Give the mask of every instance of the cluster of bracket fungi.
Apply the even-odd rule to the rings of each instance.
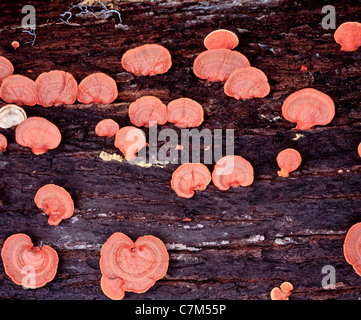
[[[41,117],[27,117],[25,111],[19,105],[51,107],[74,103],[77,99],[80,103],[110,104],[118,97],[117,83],[106,74],[100,72],[89,75],[78,84],[70,73],[56,70],[40,74],[35,81],[21,75],[13,75],[14,67],[6,58],[0,56],[0,97],[8,104],[0,109],[0,127],[4,129],[16,126],[15,134],[16,142],[22,146],[30,148],[36,156],[58,147],[61,141],[61,133],[56,125]],[[166,274],[170,257],[163,242],[150,234],[139,238],[134,242],[123,233],[115,233],[102,245],[100,262],[102,291],[111,299],[122,299],[126,291],[144,293]],[[238,38],[233,32],[222,29],[211,33],[203,40],[207,50],[198,55],[194,62],[193,73],[202,80],[224,82],[224,94],[237,99],[263,98],[271,92],[267,77],[261,70],[251,66],[245,55],[233,50],[238,44]],[[139,150],[147,145],[145,135],[138,127],[143,126],[148,127],[169,122],[180,128],[198,127],[203,121],[204,109],[198,102],[186,97],[174,100],[166,105],[158,98],[153,96],[143,96],[130,104],[128,112],[132,126],[120,127],[113,119],[104,119],[95,126],[97,136],[114,137],[114,145],[123,153],[126,160],[135,159]],[[59,259],[56,251],[49,246],[35,247],[26,234],[14,234],[5,240],[1,254],[6,273],[17,284],[30,288],[38,288],[55,278]],[[191,198],[196,190],[204,190],[211,181],[219,190],[227,190],[231,187],[246,187],[252,184],[254,179],[253,166],[240,155],[227,155],[216,162],[212,174],[203,163],[185,163],[178,167],[172,175],[171,186],[179,197]],[[297,123],[296,129],[307,130],[317,125],[326,125],[331,122],[335,114],[335,105],[328,95],[312,88],[305,88],[293,93],[282,104],[282,114],[286,120]],[[153,76],[167,72],[172,66],[171,53],[159,44],[146,44],[125,52],[121,60],[123,68],[137,76]],[[74,203],[69,193],[60,186],[49,184],[39,189],[34,198],[35,204],[49,216],[48,223],[56,227],[63,219],[70,218],[74,212]],[[353,265],[356,272],[361,276],[361,222],[349,229],[344,244],[344,253],[347,262]],[[335,39],[344,51],[357,50],[361,45],[361,23],[347,22],[340,26],[335,33]],[[301,165],[301,155],[297,150],[288,148],[280,152],[276,159],[280,169],[278,176],[287,177]],[[288,281],[271,291],[271,300],[287,300],[294,288]],[[23,269],[29,266],[34,269],[34,279],[25,284]],[[0,133],[0,150],[6,152],[7,142],[6,137]],[[128,139],[130,133],[135,139]],[[361,143],[358,150],[361,157]]]

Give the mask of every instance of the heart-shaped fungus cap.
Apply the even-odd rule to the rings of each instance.
[[[253,67],[245,67],[243,68],[239,68],[233,71],[225,83],[224,87],[224,91],[226,95],[233,97],[238,100],[243,99],[262,98],[268,95],[270,91],[270,88],[267,77],[261,70]]]
[[[286,98],[282,106],[282,113],[285,119],[291,122],[296,122],[297,124],[296,129],[307,130],[316,125],[325,125],[331,122],[335,114],[335,106],[333,100],[327,95],[313,88],[305,88],[295,92]]]
[[[116,134],[119,130],[119,125],[114,120],[110,119],[103,119],[105,120],[101,120],[97,125],[96,124],[95,131],[98,136],[105,137],[111,137],[116,135]]]
[[[30,237],[25,234],[19,233],[11,236],[5,240],[1,254],[6,274],[11,278],[13,282],[26,288],[36,289],[43,286],[54,278],[57,272],[58,260],[57,252],[49,246],[34,247]]]
[[[0,152],[2,152],[6,151],[7,145],[7,141],[6,137],[2,134],[0,134]]]
[[[9,104],[4,106],[0,109],[0,127],[6,129],[10,128],[11,127],[16,126],[26,119],[28,117],[27,116],[23,108],[13,104]]]
[[[58,106],[65,104],[72,104],[76,101],[77,95],[77,83],[72,74],[63,71],[56,70],[44,73],[39,75],[35,82],[37,87],[38,93],[38,104],[45,107]]]
[[[291,295],[293,289],[293,285],[289,282],[283,282],[279,288],[277,287],[273,288],[271,291],[270,295],[272,300],[289,300],[289,296]]]
[[[4,80],[1,85],[0,90],[0,95],[3,100],[8,103],[15,103],[15,104],[32,106],[37,103],[37,88],[35,82],[29,78],[21,75],[11,75]]]
[[[354,51],[358,49],[361,45],[361,23],[357,22],[346,22],[342,24],[341,24],[335,32],[334,35],[335,42],[341,45],[341,50],[344,51]]]
[[[114,144],[124,155],[125,159],[129,161],[134,160],[137,156],[137,152],[145,146],[146,146],[146,138],[144,133],[142,130],[132,126],[127,126],[120,129],[115,136],[115,140]]]
[[[168,117],[168,121],[173,124],[177,127],[182,128],[195,127],[201,125],[204,119],[204,111],[202,106],[197,101],[187,98],[178,98],[168,103],[167,107]]]
[[[278,154],[277,159],[278,166],[279,166],[281,170],[277,172],[279,176],[286,177],[288,177],[290,172],[294,171],[300,166],[302,159],[300,154],[297,150],[290,148],[283,150]]]
[[[231,73],[235,70],[242,67],[246,67],[250,66],[248,59],[242,54],[238,52],[227,49],[216,49],[205,51],[199,54],[195,60],[193,66],[193,71],[196,76],[202,79],[205,79],[209,81],[223,81],[227,80]]]
[[[108,104],[113,102],[118,96],[118,92],[117,85],[113,78],[103,73],[99,72],[90,75],[85,78],[79,83],[77,91],[77,100],[82,103],[88,104],[93,102],[94,103],[99,103]]]
[[[174,171],[172,176],[171,185],[172,188],[176,193],[179,197],[188,198],[193,197],[196,190],[205,190],[211,180],[211,175],[209,170],[204,164],[198,163],[187,163],[183,164]]]
[[[169,257],[167,250],[163,242],[159,238],[149,235],[138,238],[135,243],[127,236],[122,233],[113,233],[110,237],[104,244],[101,249],[100,266],[102,275],[101,282],[101,287],[105,295],[114,300],[119,300],[123,298],[125,291],[140,293],[144,293],[157,282],[156,281],[164,277],[168,269]]]
[[[0,56],[0,83],[1,85],[2,81],[14,73],[14,68],[11,62],[6,58],[2,56]]]
[[[356,273],[361,276],[361,223],[356,223],[358,224],[353,225],[348,231],[343,245],[344,255],[347,262],[352,265]]]
[[[139,127],[144,125],[146,127],[152,126],[156,124],[165,124],[167,121],[167,110],[166,106],[159,98],[152,96],[143,96],[130,104],[128,114],[129,112],[130,121],[135,125]]]
[[[35,196],[34,201],[38,208],[42,209],[49,217],[48,224],[56,226],[64,219],[70,218],[74,212],[74,204],[72,199],[69,193],[63,188],[59,186],[53,184],[49,184],[40,188],[37,192]]]
[[[214,31],[207,35],[205,39],[204,40],[204,46],[208,49],[210,50],[215,49],[233,49],[237,46],[239,42],[238,38],[235,33],[225,29],[220,29]]]
[[[160,45],[156,44],[146,44],[129,50],[122,55],[121,64],[125,70],[134,74],[137,76],[143,75],[144,76],[148,75],[153,76],[157,74],[162,74],[168,71],[172,64],[171,55],[169,51],[164,47]]]
[[[17,143],[23,146],[31,148],[32,152],[37,155],[43,154],[44,153],[51,149],[55,149],[60,144],[61,140],[61,134],[57,126],[52,123],[46,119],[41,117],[30,117],[20,123],[16,128],[15,133],[15,138]]]
[[[221,190],[227,190],[231,187],[236,187],[240,186],[244,187],[248,186],[252,184],[254,180],[254,172],[253,167],[247,160],[240,156],[234,155],[229,155],[220,159],[216,164],[212,173],[212,180],[214,185]]]

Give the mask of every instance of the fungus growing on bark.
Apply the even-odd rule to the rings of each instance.
[[[38,93],[38,104],[45,107],[58,106],[65,104],[72,104],[76,101],[77,95],[77,83],[73,76],[69,73],[64,71],[54,70],[55,71],[46,72],[39,75],[35,82],[37,87]]]
[[[205,190],[211,180],[211,175],[209,170],[204,164],[198,163],[186,163],[177,168],[173,173],[171,181],[171,186],[178,196],[185,198],[190,198],[194,196],[195,191],[200,190]]]
[[[15,104],[32,106],[37,103],[37,88],[35,82],[29,78],[21,75],[12,75],[3,80],[0,89],[0,95],[3,100],[8,103],[15,103]]]
[[[110,237],[104,244],[101,249],[100,266],[102,275],[101,282],[101,287],[105,295],[114,300],[120,300],[124,297],[125,291],[140,293],[144,293],[155,284],[156,281],[164,277],[168,269],[169,257],[167,250],[163,242],[159,238],[149,235],[138,238],[135,243],[127,236],[122,233],[113,233]]]
[[[357,22],[345,22],[338,27],[334,34],[334,38],[336,42],[337,43],[341,45],[341,50],[344,51],[354,51],[358,49],[361,45],[361,23]]]
[[[335,114],[335,106],[333,100],[327,95],[317,90],[310,88],[305,88],[295,92],[286,98],[282,106],[282,113],[285,119],[291,122],[296,122],[297,124],[296,129],[307,130],[316,125],[326,125],[331,122]]]
[[[134,160],[137,156],[137,152],[141,149],[146,146],[146,138],[144,133],[142,130],[132,126],[127,126],[120,129],[115,136],[115,140],[114,144],[124,155],[125,159],[129,161]]]
[[[173,123],[177,127],[182,128],[195,127],[201,125],[204,119],[204,114],[203,107],[197,101],[187,98],[178,98],[168,103],[167,108],[168,118],[168,122]]]
[[[361,158],[361,142],[358,146],[358,153]]]
[[[11,45],[13,48],[15,50],[20,47],[20,45],[18,41],[13,41],[11,44]]]
[[[209,81],[223,81],[227,80],[231,73],[235,70],[242,67],[249,67],[250,64],[247,58],[242,54],[238,52],[227,49],[214,49],[205,51],[199,54],[195,60],[193,66],[193,71],[196,76],[202,79],[205,79]]]
[[[7,145],[7,141],[6,137],[2,134],[0,134],[0,152],[2,152],[6,151]]]
[[[5,241],[1,253],[5,271],[12,281],[18,285],[21,285],[25,288],[35,289],[43,286],[54,278],[57,272],[58,260],[58,255],[56,251],[49,246],[34,247],[30,237],[25,234],[20,233],[10,236]]]
[[[73,215],[74,211],[74,204],[72,199],[69,193],[63,188],[59,186],[53,184],[49,184],[40,188],[37,192],[35,196],[34,201],[38,208],[42,209],[49,217],[48,222],[51,225],[55,226],[59,224],[63,219],[68,219]]]
[[[14,73],[14,68],[11,62],[6,58],[2,56],[0,56],[0,83],[1,85],[2,81]]]
[[[344,255],[347,262],[352,265],[356,273],[361,276],[361,223],[356,223],[358,224],[353,225],[348,231],[343,245]]]
[[[110,119],[103,119],[105,120],[101,120],[97,125],[96,124],[95,131],[98,136],[105,137],[111,137],[116,135],[116,134],[119,130],[119,125],[114,120]]]
[[[277,159],[278,166],[279,166],[281,170],[277,172],[279,176],[286,177],[288,177],[290,172],[294,171],[300,166],[302,159],[300,154],[297,150],[290,148],[283,150],[278,154]]]
[[[128,113],[129,113],[130,120],[134,125],[138,126],[143,126],[148,127],[157,124],[165,124],[167,121],[167,108],[165,104],[158,98],[153,96],[143,96],[130,104]]]
[[[20,123],[16,128],[15,133],[15,138],[17,143],[23,146],[31,148],[32,152],[36,155],[39,155],[44,153],[51,149],[55,149],[60,144],[61,140],[61,134],[57,126],[52,123],[44,118],[40,117],[30,117]]]
[[[221,190],[227,190],[231,187],[237,187],[239,186],[246,187],[252,184],[254,180],[254,172],[253,167],[247,160],[240,156],[234,155],[230,155],[222,158],[217,162],[212,173],[212,180],[214,185]]]
[[[226,95],[233,97],[238,100],[243,99],[262,98],[268,95],[270,91],[270,88],[267,77],[261,70],[253,67],[243,67],[235,70],[231,73],[224,86],[224,91]]]
[[[289,300],[289,296],[291,295],[293,289],[293,285],[289,282],[283,282],[279,288],[277,287],[273,288],[271,291],[270,295],[272,300]]]
[[[0,109],[0,127],[4,129],[7,129],[11,127],[16,126],[26,119],[28,117],[23,109],[23,108],[13,104],[9,104],[4,106]]]
[[[168,71],[172,64],[171,56],[168,50],[164,47],[160,45],[156,44],[146,44],[129,50],[122,55],[121,64],[125,70],[134,74],[137,76],[143,75],[144,76],[148,75],[153,76],[158,74],[162,74]]]
[[[228,30],[223,29],[219,29],[212,32],[208,34],[204,40],[204,45],[208,50],[217,49],[233,49],[237,46],[239,42],[238,38],[235,33],[232,32]]]

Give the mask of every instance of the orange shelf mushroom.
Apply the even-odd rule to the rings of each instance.
[[[14,71],[14,68],[11,62],[6,58],[2,56],[0,56],[0,84],[1,84],[3,80],[12,75]]]
[[[211,181],[211,175],[209,170],[204,164],[198,163],[186,163],[177,168],[173,173],[171,181],[171,186],[178,196],[185,198],[190,198],[194,196],[195,191],[200,190],[205,190]]]
[[[124,297],[125,291],[139,293],[143,293],[149,290],[157,281],[165,276],[168,269],[169,257],[167,250],[163,242],[159,238],[149,235],[138,238],[135,243],[127,236],[122,233],[113,233],[110,237],[104,244],[101,249],[100,266],[102,275],[101,282],[101,287],[105,295],[114,300],[120,300]]]
[[[176,127],[183,128],[194,127],[198,126],[202,124],[204,119],[204,111],[202,105],[196,101],[188,98],[180,98],[172,101],[168,103],[167,108],[168,118],[168,122],[173,123]]]
[[[39,75],[35,82],[37,87],[38,93],[38,104],[44,107],[59,106],[65,104],[72,104],[76,101],[77,95],[77,83],[72,74],[63,71],[55,70],[54,71],[46,72]]]
[[[134,125],[138,126],[143,126],[148,127],[157,124],[165,124],[167,121],[167,108],[165,104],[158,98],[153,96],[143,96],[130,104],[128,112],[129,114],[130,120]]]
[[[54,279],[57,271],[58,261],[58,255],[56,251],[49,246],[35,247],[28,235],[20,233],[10,236],[5,241],[1,253],[5,271],[12,281],[18,285],[21,285],[25,288],[37,289],[43,286]]]
[[[202,79],[205,79],[209,81],[223,81],[227,80],[231,73],[235,70],[242,67],[249,67],[250,64],[247,58],[242,54],[238,52],[227,49],[214,49],[212,50],[208,50],[200,53],[194,61],[193,67],[193,71],[196,76]]]
[[[291,122],[296,122],[297,124],[296,129],[307,130],[317,125],[326,125],[331,122],[335,114],[335,106],[333,100],[327,95],[317,90],[310,88],[305,88],[295,92],[286,98],[282,106],[282,113],[285,119]]]
[[[19,124],[27,118],[27,116],[23,108],[13,104],[9,104],[4,106],[0,109],[0,128],[8,129]]]
[[[132,126],[127,126],[120,129],[115,136],[115,140],[114,145],[123,153],[126,160],[130,161],[135,159],[139,150],[146,146],[146,138],[144,133],[142,130]]]
[[[61,140],[61,134],[57,126],[52,123],[46,119],[41,117],[30,117],[20,123],[16,128],[15,133],[15,138],[17,143],[23,146],[31,148],[32,152],[36,155],[39,155],[44,153],[51,149],[55,149],[60,144]]]
[[[286,177],[288,177],[290,172],[294,171],[300,166],[302,159],[300,154],[297,150],[290,148],[283,150],[278,154],[277,159],[278,166],[279,166],[281,170],[277,172],[279,176]]]
[[[156,44],[146,44],[126,51],[122,57],[121,62],[122,65],[125,70],[134,74],[137,76],[148,76],[146,75],[153,76],[159,74],[163,74],[167,72],[170,68],[172,64],[171,54],[166,48],[160,45]]]
[[[352,265],[356,273],[361,276],[361,223],[356,223],[358,224],[353,225],[348,231],[345,238],[343,248],[346,261],[351,265]]]
[[[8,103],[15,103],[15,104],[32,106],[37,103],[37,88],[35,82],[29,78],[21,75],[11,75],[4,80],[1,85],[0,90],[0,95],[3,100]]]
[[[116,134],[119,130],[119,125],[114,120],[110,119],[104,119],[99,122],[98,123],[95,128],[95,131],[98,136],[105,137],[111,137],[116,135]]]
[[[77,100],[82,103],[88,104],[93,102],[94,103],[99,103],[108,104],[113,102],[118,96],[118,92],[117,85],[113,78],[103,73],[99,72],[90,75],[84,78],[79,84],[77,90]]]
[[[221,190],[227,190],[231,187],[237,187],[239,186],[246,187],[252,184],[254,180],[254,173],[253,166],[247,160],[240,156],[234,155],[229,155],[220,159],[216,164],[212,173],[212,180],[214,185]]]
[[[271,291],[270,295],[272,300],[289,300],[289,296],[291,295],[293,289],[293,285],[289,282],[283,282],[279,288],[277,287],[273,288]]]
[[[0,152],[5,152],[7,147],[7,141],[6,137],[2,134],[0,134]]]
[[[231,73],[224,86],[224,90],[225,94],[238,100],[243,99],[262,98],[268,95],[270,91],[270,87],[269,85],[267,76],[259,69],[252,67],[243,67],[235,70]]]
[[[17,49],[21,46],[20,45],[18,41],[12,41],[11,45],[15,51]]]
[[[238,38],[235,33],[232,32],[228,30],[223,29],[219,29],[214,31],[209,34],[208,34],[204,40],[204,45],[208,50],[217,49],[233,49],[237,46],[239,42]]]
[[[337,43],[341,45],[341,50],[344,51],[354,51],[358,49],[361,45],[361,23],[357,22],[345,22],[338,27],[334,34],[334,38],[336,42]]]
[[[358,154],[361,158],[361,142],[358,146]]]

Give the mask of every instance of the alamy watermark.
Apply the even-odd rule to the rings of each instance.
[[[322,278],[321,285],[324,290],[336,289],[336,268],[331,265],[324,265],[321,271],[322,274],[327,274]]]
[[[336,10],[334,6],[330,5],[324,5],[321,11],[323,13],[321,14],[326,14],[323,18],[321,24],[323,29],[327,30],[330,29],[336,29]]]

